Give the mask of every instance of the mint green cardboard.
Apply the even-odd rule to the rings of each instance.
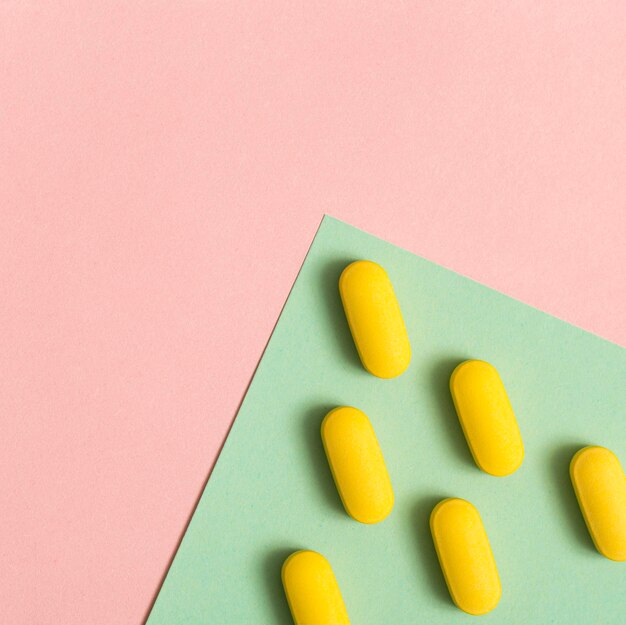
[[[577,625],[623,625],[626,621],[626,563],[611,562],[595,552],[577,505],[568,474],[569,459],[579,447],[593,443],[611,448],[626,466],[626,350],[326,216],[319,229],[148,620],[148,625],[288,625],[292,623],[279,578],[282,561],[294,550],[305,548],[321,551],[333,566],[353,625],[390,625],[483,623]],[[496,478],[482,472],[474,465],[449,397],[448,383],[453,367],[466,358],[486,359],[499,369],[518,419],[526,447],[524,464],[512,477]],[[360,525],[344,513],[324,455],[318,427],[329,408],[345,404],[357,406],[369,415],[382,447],[397,499],[391,515],[377,526]],[[394,285],[411,339],[413,355],[409,369],[398,379],[380,380],[361,367],[343,314],[337,288],[339,273],[350,261],[366,258],[384,265]],[[470,500],[481,513],[500,573],[504,593],[498,607],[485,617],[470,617],[452,605],[437,561],[428,525],[430,511],[439,500],[452,495]]]

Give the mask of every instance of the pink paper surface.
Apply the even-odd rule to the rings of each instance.
[[[0,414],[3,448],[0,458],[0,622],[15,624],[142,623],[321,218],[326,212],[625,346],[626,256],[626,2],[321,2],[6,2],[0,4],[0,233]]]

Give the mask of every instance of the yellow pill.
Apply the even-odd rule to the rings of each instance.
[[[285,561],[282,568],[282,579],[287,599],[295,625],[349,625],[349,618],[335,577],[329,562],[320,554],[313,551],[303,550],[291,554]]]
[[[391,283],[384,269],[376,263],[369,261],[356,261],[347,266],[342,273],[339,282],[340,293],[348,323],[360,358],[365,369],[372,374],[381,378],[393,378],[404,372],[410,363],[411,349],[403,318]]]
[[[462,610],[473,615],[485,614],[495,608],[501,596],[501,584],[490,544],[478,511],[470,502],[456,498],[442,500],[433,510],[430,519],[431,530],[438,558],[451,596],[455,604]]]
[[[626,476],[616,455],[608,449],[597,446],[589,446],[577,451],[570,464],[570,473],[576,495],[584,518],[593,541],[598,551],[607,558],[617,561],[626,561]]]
[[[454,403],[463,431],[476,464],[484,471],[495,476],[506,476],[517,470],[522,463],[524,455],[523,443],[517,422],[505,389],[497,370],[489,363],[477,360],[468,360],[457,366],[450,379],[450,388]]]
[[[394,495],[382,453],[373,428],[367,416],[361,411],[352,407],[339,407],[329,412],[322,422],[321,433],[324,446],[334,480],[347,513],[356,520],[363,523],[372,524],[383,520],[392,510],[394,503]]]

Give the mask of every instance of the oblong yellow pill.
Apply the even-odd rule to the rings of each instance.
[[[616,561],[626,561],[626,476],[616,455],[608,449],[597,446],[589,446],[577,451],[570,464],[570,473],[575,492],[585,521],[596,548],[603,556]]]
[[[372,524],[383,520],[392,510],[394,503],[394,494],[381,450],[372,426],[367,416],[361,411],[353,407],[339,407],[329,412],[322,422],[321,433],[324,446],[334,480],[347,513],[356,520],[363,523]]]
[[[321,554],[313,551],[303,550],[291,554],[285,561],[282,568],[282,579],[287,599],[294,621],[296,625],[349,625],[349,618],[335,576],[329,563]]]
[[[411,349],[405,325],[393,287],[384,269],[379,265],[370,261],[356,261],[347,266],[342,273],[339,282],[339,289],[348,323],[360,358],[365,369],[372,374],[381,378],[393,378],[404,372],[410,363]]]
[[[476,463],[483,471],[495,476],[506,476],[517,470],[522,463],[524,456],[524,446],[517,422],[507,394],[501,379],[496,369],[488,363],[480,360],[468,360],[457,366],[451,375],[450,388],[457,414],[470,449]]]
[[[485,614],[495,608],[501,596],[501,584],[492,551],[479,513],[471,503],[458,498],[444,499],[433,509],[430,519],[430,526],[438,558],[451,596],[455,604],[462,610],[473,615]]]

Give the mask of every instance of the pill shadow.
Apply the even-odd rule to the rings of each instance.
[[[310,474],[314,475],[319,486],[319,491],[324,504],[331,510],[343,516],[347,515],[345,511],[332,476],[321,438],[321,423],[328,412],[338,405],[324,404],[320,403],[311,407],[304,411],[303,426],[303,434],[308,452],[309,461],[311,468]]]
[[[334,342],[343,361],[351,366],[363,370],[344,312],[338,285],[340,276],[343,270],[356,259],[343,258],[330,261],[324,264],[320,273],[319,287],[321,299],[325,304],[326,316],[333,332]]]
[[[449,606],[453,606],[438,559],[435,549],[430,528],[430,514],[437,504],[448,497],[447,495],[430,495],[417,499],[410,510],[410,526],[415,546],[416,560],[416,565],[421,572],[419,579],[420,583],[425,579],[431,594],[436,600]]]
[[[570,534],[576,540],[577,544],[587,550],[596,551],[595,547],[588,531],[574,491],[569,472],[571,459],[577,451],[586,446],[586,443],[571,443],[565,445],[561,445],[553,450],[549,458],[550,477],[554,483],[556,496],[558,500],[558,507],[563,520],[563,525],[567,526]]]
[[[456,366],[467,359],[463,357],[446,357],[435,361],[431,368],[428,378],[430,383],[430,391],[435,398],[438,410],[434,416],[438,427],[444,431],[451,451],[455,456],[465,463],[476,468],[456,412],[449,387],[450,377]]]
[[[289,555],[290,555],[301,548],[293,547],[295,548],[279,548],[269,551],[262,560],[260,571],[261,580],[265,587],[274,615],[274,619],[273,623],[276,625],[293,625],[293,623],[282,583],[281,575],[282,565]]]

